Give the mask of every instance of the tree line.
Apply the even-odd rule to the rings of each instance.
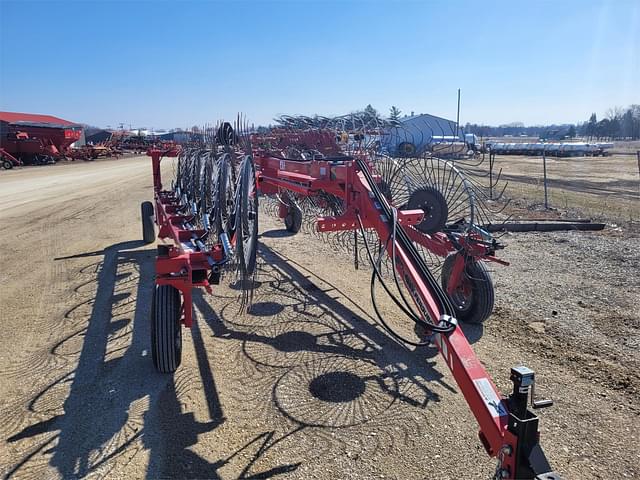
[[[604,118],[598,121],[595,113],[592,114],[588,121],[580,125],[579,131],[581,135],[592,138],[625,139],[629,139],[636,140],[640,139],[640,105],[634,104],[625,109],[617,108],[609,110]]]
[[[634,104],[625,109],[621,108],[610,109],[602,119],[598,120],[596,113],[592,113],[589,119],[584,122],[573,124],[526,126],[519,122],[497,126],[492,126],[467,123],[464,129],[466,133],[474,133],[480,137],[523,136],[538,137],[546,140],[572,138],[578,136],[593,140],[616,140],[621,139],[640,140],[640,105]]]

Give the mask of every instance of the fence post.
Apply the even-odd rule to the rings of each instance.
[[[493,169],[495,158],[495,153],[493,153],[490,148],[489,153],[489,186],[490,200],[493,200],[493,182],[492,177]]]
[[[548,201],[547,180],[546,158],[546,156],[544,150],[543,151],[543,164],[544,186],[544,208],[548,210]]]

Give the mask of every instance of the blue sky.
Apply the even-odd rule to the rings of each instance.
[[[422,111],[455,119],[457,87],[462,89],[461,122],[497,124],[519,121],[529,124],[584,121],[593,110],[600,116],[610,107],[640,103],[640,0],[468,1],[424,1],[402,2],[364,1],[283,1],[275,2],[153,1],[129,2],[0,0],[0,110],[53,114],[70,120],[102,126],[123,124],[154,129],[200,125],[243,112],[255,123],[266,124],[278,113],[339,115],[371,104],[385,113],[394,104],[405,113]]]

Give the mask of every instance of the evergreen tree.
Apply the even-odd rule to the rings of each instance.
[[[378,113],[376,109],[371,106],[373,105],[369,104],[365,107],[364,112],[364,113],[372,117],[376,118],[378,117]]]
[[[604,138],[610,136],[610,120],[606,118],[605,118],[600,121],[597,124],[595,128],[595,133],[596,137],[600,138]]]
[[[392,106],[390,109],[390,119],[395,121],[399,120],[401,112],[396,106]]]
[[[588,137],[592,137],[597,135],[597,128],[598,124],[596,114],[594,113],[593,112],[587,124],[586,129],[586,133]]]
[[[621,122],[621,135],[626,138],[632,138],[634,131],[634,122],[633,113],[631,108],[629,108],[622,117]]]
[[[618,116],[615,116],[609,120],[609,125],[608,136],[612,138],[616,138],[620,136],[621,124],[621,123]]]

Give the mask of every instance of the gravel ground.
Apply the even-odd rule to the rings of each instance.
[[[329,246],[308,235],[285,236],[277,219],[261,216],[260,267],[252,314],[239,314],[237,285],[227,282],[211,295],[195,294],[196,326],[184,335],[183,364],[173,377],[155,374],[149,356],[149,316],[154,266],[154,248],[140,243],[139,204],[151,195],[151,178],[148,158],[16,170],[0,174],[0,203],[1,241],[0,264],[2,321],[8,334],[0,340],[0,473],[9,478],[293,478],[359,478],[434,479],[489,478],[495,467],[477,440],[477,425],[446,366],[431,348],[409,349],[396,343],[374,324],[368,289],[369,271],[353,270],[346,255],[333,253]],[[513,265],[495,267],[496,311],[483,327],[464,328],[476,352],[502,391],[509,392],[509,367],[523,362],[538,373],[538,396],[554,398],[555,406],[541,412],[541,441],[555,468],[567,478],[639,478],[640,444],[635,426],[640,416],[638,361],[640,311],[639,238],[620,229],[597,233],[584,232],[504,235],[507,248],[499,254]]]

